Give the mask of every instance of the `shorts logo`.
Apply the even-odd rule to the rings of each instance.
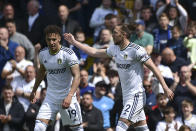
[[[124,56],[124,59],[127,59],[128,55],[126,53]]]
[[[57,59],[57,63],[60,64],[62,64],[62,59]]]

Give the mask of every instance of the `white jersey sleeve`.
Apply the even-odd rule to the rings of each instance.
[[[79,64],[79,61],[77,57],[73,51],[71,51],[73,52],[66,56],[67,58],[66,57],[66,62],[69,67],[71,67],[76,64]]]
[[[147,53],[145,49],[146,48],[144,48],[140,46],[141,47],[135,50],[136,52],[135,51],[136,55],[136,59],[141,62],[143,63],[147,61],[150,57]]]
[[[115,51],[117,46],[116,45],[112,45],[110,46],[106,49],[106,51],[107,55],[111,57],[115,56],[114,55],[114,52],[117,52]]]
[[[40,64],[44,65],[43,64],[43,56],[44,58],[43,53],[39,53],[39,58]],[[45,48],[40,51],[43,51],[49,49],[46,47]]]

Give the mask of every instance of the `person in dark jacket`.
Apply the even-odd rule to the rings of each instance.
[[[33,131],[34,129],[36,117],[38,113],[40,107],[46,95],[46,88],[42,88],[40,95],[40,99],[34,104],[30,104],[28,109],[26,113],[25,112],[25,117],[26,125],[29,130],[29,131]]]
[[[93,106],[93,101],[92,94],[88,92],[86,92],[83,94],[82,105],[82,114],[83,122],[82,124],[84,128],[84,131],[101,131],[105,130],[103,128],[103,119],[102,112],[100,110]]]
[[[23,106],[19,103],[17,99],[14,99],[14,93],[11,86],[5,86],[3,89],[2,94],[3,98],[0,99],[0,130],[3,131],[22,131],[23,122],[24,114],[25,114]]]

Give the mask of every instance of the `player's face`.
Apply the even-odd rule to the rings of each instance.
[[[113,34],[112,34],[114,42],[116,45],[120,45],[123,41],[124,37],[119,26],[116,26],[113,31]]]
[[[60,48],[60,42],[61,38],[59,34],[52,33],[47,35],[46,36],[46,41],[48,46],[50,50],[50,51],[55,52],[57,52]]]

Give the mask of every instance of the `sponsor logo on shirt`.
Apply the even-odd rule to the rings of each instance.
[[[126,69],[127,69],[132,65],[130,64],[121,64],[117,63],[117,68]]]
[[[49,68],[48,73],[49,74],[60,74],[65,72],[66,70],[66,68],[62,68],[64,69],[56,69],[50,70]]]

